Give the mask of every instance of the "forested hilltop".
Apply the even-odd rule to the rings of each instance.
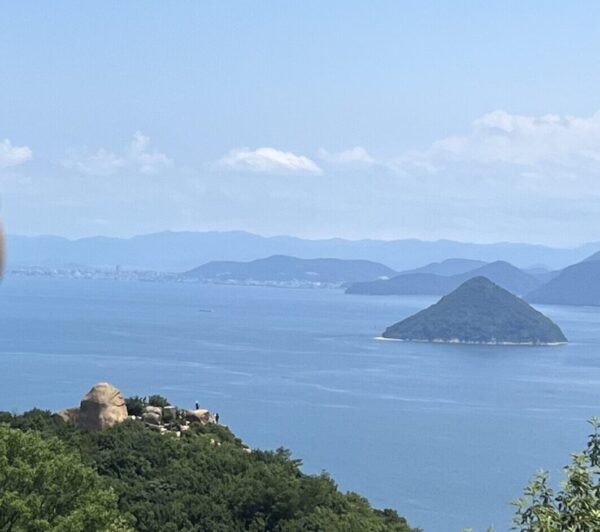
[[[85,430],[61,421],[49,412],[36,409],[20,415],[0,413],[0,530],[23,531],[208,531],[212,532],[249,531],[371,531],[416,532],[393,509],[379,510],[372,508],[368,501],[355,493],[342,493],[328,474],[308,475],[301,471],[301,461],[292,458],[288,450],[269,451],[250,450],[229,429],[216,423],[192,423],[186,432],[158,432],[139,419],[129,419],[103,430]]]

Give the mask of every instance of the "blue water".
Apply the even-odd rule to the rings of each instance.
[[[431,298],[413,297],[398,298],[349,296],[335,290],[302,290],[186,284],[8,278],[0,289],[0,409],[21,411],[36,406],[57,409],[77,404],[81,396],[97,381],[110,380],[127,395],[160,393],[184,407],[195,402],[220,413],[222,420],[252,446],[264,448],[288,447],[303,460],[306,472],[329,471],[344,490],[355,490],[367,496],[376,507],[393,507],[427,531],[459,531],[464,527],[510,529],[512,512],[509,502],[520,494],[529,477],[541,466],[553,470],[557,481],[570,452],[583,448],[588,430],[585,420],[600,412],[600,312],[589,308],[543,307],[543,311],[558,322],[572,342],[567,346],[548,348],[412,344],[374,339],[386,326],[435,301]]]

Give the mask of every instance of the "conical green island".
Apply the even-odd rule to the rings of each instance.
[[[568,342],[566,338],[559,327],[552,321],[520,298],[500,287],[484,277],[475,277],[465,282],[452,292],[430,307],[387,328],[383,334],[384,338],[410,341],[487,344],[520,345],[554,345]]]

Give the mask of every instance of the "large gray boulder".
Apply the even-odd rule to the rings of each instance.
[[[79,412],[76,425],[83,429],[96,430],[109,428],[126,420],[128,415],[125,399],[122,393],[110,383],[103,382],[95,385],[83,398],[80,405]]]
[[[191,423],[198,422],[203,424],[212,423],[216,422],[214,415],[208,410],[204,409],[198,409],[194,410],[185,410],[185,420]]]
[[[160,416],[162,416],[162,408],[160,407],[148,405],[144,407],[144,413],[151,413]]]
[[[154,406],[147,405],[144,409],[142,416],[142,420],[147,423],[154,425],[160,425],[162,422],[162,408]]]

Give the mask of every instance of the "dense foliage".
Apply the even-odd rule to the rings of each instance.
[[[0,424],[0,531],[59,531],[64,532],[90,530],[129,530],[127,523],[118,510],[116,493],[92,468],[83,464],[78,454],[67,450],[61,441],[54,437],[46,438],[36,432],[22,432]]]
[[[164,397],[160,395],[151,395],[148,399],[148,404],[155,407],[164,407],[168,405],[169,401]]]
[[[148,403],[145,397],[135,396],[126,398],[126,407],[129,415],[136,416],[142,416],[145,407]]]
[[[571,464],[564,468],[566,479],[557,493],[549,486],[547,471],[539,472],[525,490],[524,496],[513,503],[518,507],[515,519],[516,529],[522,532],[587,532],[600,530],[600,420],[594,418],[591,422],[595,430],[589,437],[586,449],[582,452],[573,455]]]
[[[377,511],[364,498],[352,493],[342,494],[332,479],[325,473],[317,476],[302,474],[299,461],[292,459],[288,451],[281,449],[274,452],[248,451],[239,440],[224,426],[195,424],[179,437],[173,433],[160,434],[148,428],[140,421],[128,421],[106,431],[88,432],[56,423],[48,412],[36,410],[17,416],[3,414],[0,421],[27,433],[9,432],[26,438],[45,439],[53,446],[55,455],[75,462],[80,459],[88,467],[80,466],[91,475],[94,469],[116,495],[121,516],[138,531],[278,531],[282,532],[303,531],[385,531],[408,532],[412,529],[394,510]],[[62,530],[104,530],[100,525]],[[102,496],[110,498],[112,492],[99,490]],[[34,530],[54,530],[51,526]]]

